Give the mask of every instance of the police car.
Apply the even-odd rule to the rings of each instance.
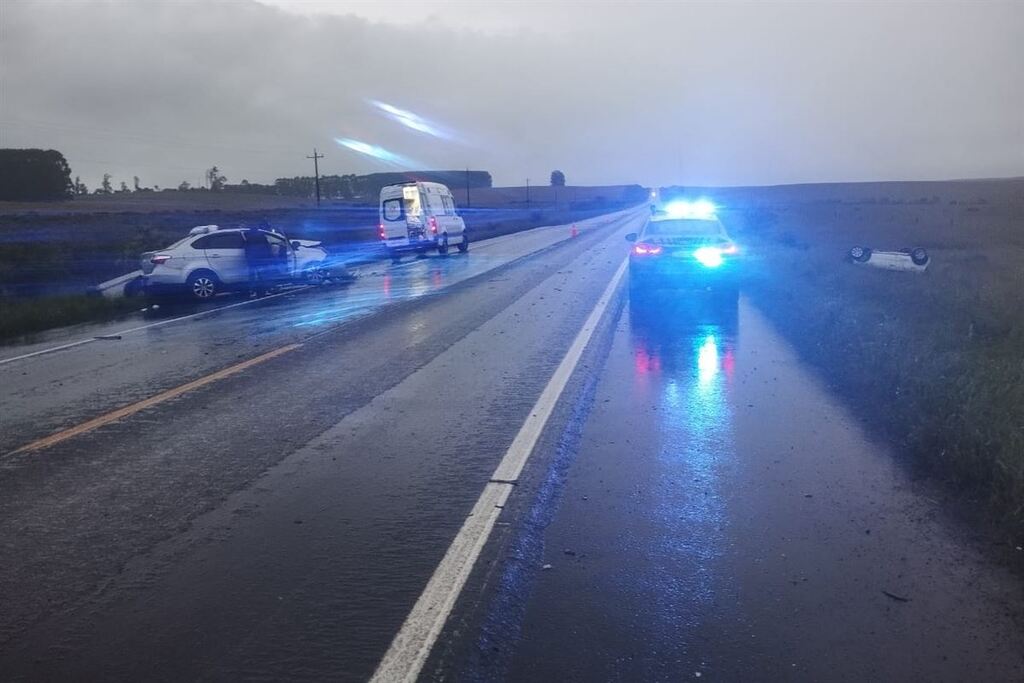
[[[627,240],[634,243],[629,255],[629,277],[631,292],[640,294],[663,288],[711,289],[735,294],[738,281],[739,249],[718,218],[714,204],[706,200],[670,202],[661,209],[653,208],[651,217],[640,232],[626,235]]]

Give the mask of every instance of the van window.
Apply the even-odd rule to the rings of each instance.
[[[436,215],[443,215],[447,213],[445,204],[443,202],[442,195],[438,193],[431,193],[426,195],[431,214]]]
[[[241,233],[236,231],[211,234],[201,238],[192,243],[192,247],[196,249],[244,249],[244,243]]]
[[[446,215],[452,216],[456,215],[454,204],[452,197],[446,195],[442,195],[442,199],[444,206]]]
[[[385,220],[392,221],[402,220],[403,216],[403,204],[400,198],[384,200],[383,205],[383,216]]]

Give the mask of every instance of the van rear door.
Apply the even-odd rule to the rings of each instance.
[[[423,234],[424,226],[419,188],[415,185],[385,187],[381,190],[380,225],[381,236],[388,246],[404,246],[409,244],[411,236],[414,240]]]

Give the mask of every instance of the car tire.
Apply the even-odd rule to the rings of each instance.
[[[439,255],[447,255],[449,251],[448,238],[447,233],[444,233],[438,243],[437,250]]]
[[[869,260],[871,256],[871,249],[866,247],[856,246],[850,249],[849,256],[854,261],[863,263]]]
[[[304,278],[309,285],[320,286],[325,284],[328,278],[326,269],[323,268],[321,264],[314,264],[306,269]]]
[[[469,238],[468,233],[464,231],[462,235],[462,239],[457,246],[458,251],[461,253],[467,253],[469,249]]]
[[[193,273],[188,277],[187,284],[187,290],[190,298],[194,301],[209,301],[219,293],[221,289],[221,283],[215,274],[211,271],[202,270]]]
[[[929,258],[927,251],[923,248],[918,247],[913,249],[910,253],[913,263],[920,266],[924,265],[928,262]]]

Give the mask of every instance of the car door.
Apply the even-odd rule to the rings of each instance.
[[[270,252],[271,264],[275,277],[282,279],[291,279],[295,273],[296,267],[296,258],[293,250],[287,239],[280,235],[273,233],[264,233],[270,246]]]
[[[209,265],[221,282],[228,284],[244,282],[248,279],[248,266],[246,260],[244,246],[244,240],[240,231],[236,230],[214,232],[203,239],[203,245]]]

